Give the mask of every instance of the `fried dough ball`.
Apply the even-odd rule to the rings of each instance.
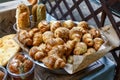
[[[96,50],[93,48],[88,48],[87,52],[83,55],[87,55],[94,54],[96,53]]]
[[[59,21],[50,21],[50,29],[53,33],[57,28],[61,27],[61,22]]]
[[[72,40],[76,39],[76,40],[80,41],[82,37],[82,33],[79,27],[74,27],[70,30],[69,34],[69,38]]]
[[[54,38],[54,36],[53,32],[49,31],[47,31],[43,33],[42,36],[44,42],[46,43],[48,39],[53,38]]]
[[[51,38],[47,40],[46,43],[47,44],[51,45],[52,47],[56,45],[60,45],[64,44],[64,41],[60,38]]]
[[[89,33],[87,33],[83,35],[82,39],[83,41],[87,38],[89,38],[93,39],[93,36]]]
[[[33,41],[33,46],[39,46],[42,42],[43,41],[42,37],[42,33],[40,32],[36,32],[35,34],[34,32]]]
[[[87,51],[87,53],[91,53],[92,54],[96,53],[96,50],[93,48],[89,48]]]
[[[38,48],[39,51],[46,52],[46,44],[43,43],[39,45]]]
[[[45,31],[49,31],[50,27],[48,23],[46,22],[48,21],[40,21],[42,22],[38,23],[38,27],[43,34]]]
[[[53,69],[54,68],[54,64],[56,60],[56,58],[52,56],[49,56],[45,57],[42,61],[44,64],[46,66],[50,69]]]
[[[83,34],[89,33],[87,32],[90,30],[86,29],[82,28],[84,27],[80,27],[78,26],[80,30],[82,33]]]
[[[76,55],[80,55],[86,53],[87,51],[87,45],[83,42],[77,42],[74,49],[73,53]]]
[[[34,34],[34,33],[39,32],[39,29],[38,28],[34,28],[32,29],[28,32],[31,38],[33,38]]]
[[[94,28],[91,28],[89,31],[89,33],[94,37],[92,38],[101,37],[100,31]]]
[[[56,69],[65,67],[65,63],[66,64],[63,59],[59,58],[56,57],[52,55],[53,56],[48,56],[43,59],[42,62],[50,69]]]
[[[52,39],[48,39],[46,42],[47,49],[46,47],[47,52],[51,50],[52,48],[53,47],[59,45],[63,45],[64,43],[64,41],[60,38],[50,38]]]
[[[64,54],[66,50],[65,46],[63,45],[58,45],[54,47],[48,52],[48,56],[53,55],[57,57],[63,58],[62,57]]]
[[[39,47],[35,46],[34,46],[30,49],[29,54],[33,59],[40,61],[42,61],[43,58],[47,56],[46,51],[45,52],[46,46],[43,44],[42,43]]]
[[[30,37],[29,33],[25,30],[21,30],[18,34],[18,39],[23,45],[28,46],[32,46],[33,42],[31,38]]]
[[[35,53],[34,58],[34,59],[38,61],[43,61],[41,60],[47,56],[47,54],[46,53],[42,51],[39,51]]]
[[[66,51],[65,56],[69,56],[72,52],[75,46],[76,42],[75,40],[69,40],[64,44],[66,48]]]
[[[69,29],[72,29],[75,25],[75,23],[71,20],[67,20],[63,22],[63,26]]]
[[[54,33],[54,35],[56,38],[60,38],[64,40],[66,42],[69,38],[69,29],[68,29],[64,27],[60,27],[56,29]]]
[[[100,47],[104,42],[105,41],[101,38],[95,38],[94,41],[94,45],[92,46],[96,49],[94,50],[98,50]]]
[[[29,52],[29,56],[33,58],[34,60],[34,56],[39,50],[37,46],[33,46],[30,50]]]
[[[84,41],[87,45],[91,47],[92,45],[93,47],[94,43],[93,39],[89,38],[86,38]]]
[[[64,68],[66,64],[63,59],[59,58],[58,58],[55,63],[54,65],[54,69]]]
[[[88,24],[86,21],[82,21],[78,23],[78,27],[81,27],[85,29],[85,30],[88,29],[89,29]]]

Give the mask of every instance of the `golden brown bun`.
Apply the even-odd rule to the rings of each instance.
[[[39,46],[43,41],[42,37],[42,33],[40,32],[36,32],[35,34],[34,32],[33,41],[33,46]]]
[[[42,36],[44,42],[46,43],[48,39],[53,38],[54,38],[54,36],[53,32],[49,31],[47,31],[43,33]]]
[[[15,34],[9,34],[11,35],[7,35],[1,38],[0,39],[0,65],[5,66],[10,59],[20,50],[20,46],[15,42],[13,38],[15,37]]]
[[[71,20],[67,20],[63,22],[63,26],[69,29],[72,29],[75,25],[75,23]]]
[[[59,21],[50,21],[50,29],[53,33],[57,28],[61,27],[61,22]]]
[[[86,29],[90,28],[88,27],[88,23],[86,21],[82,21],[78,23],[78,27],[82,27],[82,28]]]
[[[33,41],[30,36],[28,32],[25,30],[21,30],[18,34],[18,40],[25,46],[32,46],[33,42]]]
[[[94,28],[91,28],[89,31],[89,33],[94,37],[92,38],[101,37],[100,31]]]
[[[88,46],[92,47],[94,44],[94,43],[93,39],[89,38],[85,38],[87,39],[84,39],[84,41],[87,45]]]
[[[65,63],[66,64],[63,59],[53,56],[49,56],[45,57],[42,61],[49,69],[56,69],[65,67]]]
[[[56,38],[60,38],[64,40],[66,42],[69,38],[69,29],[68,29],[64,27],[60,27],[56,29],[54,33],[54,35]]]
[[[66,48],[65,56],[70,56],[68,55],[72,54],[72,52],[75,46],[76,42],[75,40],[69,40],[64,44]]]
[[[34,28],[32,29],[28,32],[30,37],[33,38],[34,34],[34,33],[39,32],[39,29],[38,28]]]
[[[93,39],[93,36],[89,33],[87,33],[83,35],[82,39],[83,41],[87,38]]]
[[[104,42],[105,41],[101,38],[95,38],[94,41],[94,45],[92,46],[96,49],[94,50],[98,50],[100,47]]]
[[[82,36],[82,32],[79,27],[74,27],[70,30],[69,34],[69,38],[72,40],[76,40],[75,39],[78,41],[81,41]]]
[[[79,55],[83,54],[87,52],[87,45],[83,42],[77,42],[76,46],[75,44],[74,53],[75,55]]]
[[[51,48],[58,45],[63,45],[64,43],[64,41],[60,38],[51,38],[46,41],[47,49],[49,50],[53,49]]]
[[[45,31],[49,31],[50,29],[50,27],[47,21],[41,21],[38,25],[38,27],[43,34]]]

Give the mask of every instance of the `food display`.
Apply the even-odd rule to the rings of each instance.
[[[4,66],[7,70],[10,76],[10,80],[34,80],[34,72],[35,64],[36,64],[45,68],[46,68],[51,71],[62,69],[63,70],[64,69],[67,73],[72,74],[81,70],[89,66],[90,64],[104,56],[108,51],[112,50],[111,44],[113,46],[112,42],[110,43],[106,37],[100,29],[93,27],[90,25],[85,21],[81,21],[77,22],[70,20],[53,20],[48,22],[46,19],[46,8],[44,4],[36,4],[30,0],[27,1],[30,1],[32,5],[33,3],[32,8],[30,12],[30,8],[23,3],[17,6],[15,18],[16,16],[16,24],[15,22],[16,30],[16,34],[11,34],[4,36],[0,38],[0,66]],[[5,72],[0,68],[0,80],[1,80],[6,77],[7,73]]]
[[[34,62],[23,54],[19,53],[17,53],[9,62],[7,65],[7,70],[10,75],[10,78],[13,80],[33,80],[34,78],[34,68],[35,66]]]
[[[28,52],[30,57],[34,59],[34,60],[44,64],[47,68],[52,69],[56,69],[63,68],[65,67],[67,63],[73,63],[71,59],[72,59],[73,55],[81,55],[94,54],[99,50],[100,46],[104,43],[104,39],[103,39],[99,30],[94,28],[91,28],[87,22],[83,21],[75,23],[74,21],[70,20],[66,20],[64,21],[52,21],[48,22],[46,21],[42,21],[35,26],[37,27],[32,28],[29,30],[23,30],[19,31],[17,35],[18,35],[18,41],[24,45],[25,47],[29,49]]]
[[[95,55],[100,52],[100,48],[106,41],[103,36],[103,35],[99,29],[92,27],[85,21],[75,22],[71,20],[64,20],[58,21],[60,20],[54,20],[47,22],[46,17],[46,9],[44,4],[37,4],[33,5],[31,11],[28,8],[28,7],[23,4],[20,4],[18,7],[16,11],[16,19],[17,27],[15,41],[19,44],[23,51],[26,51],[31,58],[35,61],[35,63],[41,66],[41,64],[45,66],[42,67],[44,67],[51,70],[64,69],[70,73],[70,74],[78,71],[86,67],[98,59],[99,59],[99,55]],[[23,21],[19,14],[23,14],[24,13],[29,13],[25,16],[27,17],[23,17]],[[28,20],[28,24],[24,21]],[[29,12],[33,13],[30,16]],[[93,56],[98,56],[93,58],[92,58]],[[91,59],[90,61],[87,60]],[[80,68],[78,67],[83,66]],[[21,6],[23,7],[19,7],[19,6]],[[20,23],[17,22],[21,21],[20,22]],[[26,26],[29,25],[29,27]],[[100,56],[102,56],[101,53]]]

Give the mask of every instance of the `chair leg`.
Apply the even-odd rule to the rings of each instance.
[[[118,63],[117,64],[116,71],[115,75],[114,80],[120,80],[120,53],[119,51]]]
[[[105,22],[106,16],[106,14],[104,10],[102,11],[101,22],[101,26],[99,27],[103,27]]]

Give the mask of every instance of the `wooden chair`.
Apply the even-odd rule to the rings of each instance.
[[[92,5],[90,0],[40,0],[41,2],[45,4],[47,8],[47,12],[54,17],[59,20],[62,20],[71,19],[75,21],[79,21],[83,20],[86,21],[91,24],[92,21],[93,24],[91,25],[94,25],[100,28],[101,27],[104,25],[105,19],[107,15],[109,19],[116,31],[120,38],[119,32],[120,34],[120,31],[118,27],[117,27],[120,22],[116,24],[116,23],[113,18],[112,14],[109,10],[109,8],[106,4],[105,0],[100,0],[101,1],[101,5],[97,6],[97,7],[94,5]],[[119,77],[120,72],[120,68],[119,70],[120,64],[120,47],[117,48],[111,51],[112,54],[117,64],[116,71],[115,79],[113,80],[120,80],[120,75]],[[116,53],[116,51],[119,51],[119,54]],[[87,14],[83,13],[85,12],[89,14]],[[106,0],[107,1],[109,0]],[[93,23],[94,22],[96,23]]]
[[[120,1],[118,0],[105,0],[107,1],[103,0],[100,0],[101,3],[103,8],[102,17],[103,23],[102,21],[102,26],[104,26],[104,22],[106,18],[107,15],[112,25],[116,31],[119,37],[120,40],[120,8],[119,10],[120,5],[119,7]],[[113,80],[120,80],[120,74],[119,76],[120,72],[120,46],[114,50],[111,51],[112,54],[117,64],[116,71],[115,79]],[[115,17],[118,17],[119,19],[117,22],[115,19]],[[118,54],[117,52],[118,50]]]

